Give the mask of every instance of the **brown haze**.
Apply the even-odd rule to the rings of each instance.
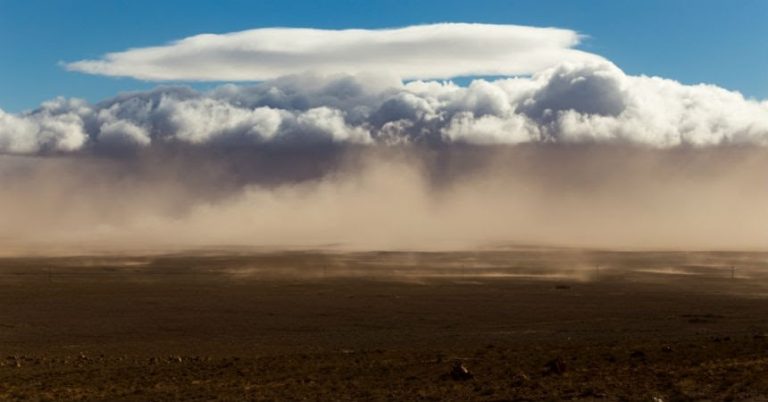
[[[353,249],[452,249],[511,244],[531,244],[643,249],[764,249],[768,225],[768,151],[759,147],[730,147],[657,149],[617,145],[538,145],[510,147],[354,147],[295,155],[269,153],[234,156],[202,157],[159,154],[112,158],[0,157],[2,254],[161,250],[216,246],[311,247],[330,246]]]

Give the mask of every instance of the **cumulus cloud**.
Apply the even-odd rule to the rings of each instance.
[[[533,73],[565,61],[579,62],[602,59],[595,55],[573,49],[580,41],[580,35],[572,30],[508,25],[452,23],[412,26],[402,28],[371,30],[360,29],[332,30],[287,28],[265,28],[225,34],[205,34],[193,36],[162,46],[134,49],[108,54],[98,60],[84,60],[65,64],[69,70],[101,75],[131,77],[146,80],[181,80],[256,81],[272,79],[285,75],[309,72],[322,74],[383,72],[407,79],[442,78],[469,75],[512,75]]]
[[[278,146],[285,147],[416,144],[441,145],[461,144],[484,145],[539,143],[547,144],[620,143],[665,148],[679,146],[768,145],[768,102],[746,99],[741,94],[710,85],[686,85],[664,78],[627,75],[609,62],[563,63],[530,76],[487,81],[480,78],[464,88],[447,81],[403,81],[375,75],[289,76],[249,86],[225,85],[205,93],[178,87],[160,87],[151,91],[125,94],[93,105],[76,99],[55,99],[32,111],[19,114],[0,113],[0,152],[22,154],[135,152],[140,149],[178,147],[218,148]]]
[[[83,124],[82,115],[90,113],[91,109],[84,102],[77,100],[66,100],[60,98],[43,104],[35,113],[19,116],[8,114],[0,110],[0,151],[14,153],[34,153],[42,151],[75,151],[79,149],[85,144],[87,137]]]

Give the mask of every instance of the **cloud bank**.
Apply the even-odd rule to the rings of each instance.
[[[685,85],[663,78],[627,75],[609,62],[575,64],[566,63],[527,77],[493,80],[474,80],[467,88],[443,81],[402,81],[379,76],[326,76],[308,75],[290,76],[250,86],[226,85],[204,93],[185,88],[163,87],[147,92],[128,93],[93,105],[78,99],[55,99],[30,112],[19,114],[0,113],[0,152],[16,154],[89,153],[125,153],[148,148],[182,146],[208,148],[282,146],[427,144],[432,145],[472,144],[479,145],[540,143],[549,144],[620,143],[665,148],[679,146],[768,145],[768,102],[746,99],[741,94],[710,85]]]
[[[599,61],[599,56],[573,49],[580,41],[579,33],[564,29],[503,25],[454,23],[413,26],[393,29],[366,30],[362,29],[332,30],[287,28],[264,28],[226,34],[206,34],[193,36],[162,46],[134,49],[108,54],[97,60],[84,60],[66,64],[66,69],[85,73],[153,80],[262,81],[286,75],[307,73],[330,74],[384,73],[407,79],[444,78],[473,75],[509,75],[530,74],[566,61],[574,62]]]

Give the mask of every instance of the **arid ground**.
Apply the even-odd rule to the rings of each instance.
[[[441,401],[576,400],[680,401],[691,400],[768,400],[768,254],[746,253],[618,252],[534,248],[446,253],[245,252],[241,251],[183,253],[168,255],[35,258],[7,258],[0,260],[0,400],[149,400],[437,400]]]

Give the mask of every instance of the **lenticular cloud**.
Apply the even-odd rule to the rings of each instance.
[[[452,23],[415,26],[393,29],[368,30],[360,29],[334,30],[288,28],[262,28],[226,34],[205,34],[189,37],[164,46],[133,49],[109,54],[98,60],[84,60],[66,64],[69,70],[101,75],[130,77],[147,80],[257,81],[272,79],[285,75],[306,73],[333,74],[385,73],[407,79],[444,78],[467,75],[507,75],[530,74],[566,61],[578,62],[603,60],[598,56],[574,49],[579,42],[579,34],[571,30],[508,25]]]
[[[565,63],[527,77],[492,80],[476,80],[464,88],[447,81],[403,81],[376,75],[294,75],[249,86],[226,85],[204,93],[181,87],[161,87],[151,91],[125,94],[93,105],[78,99],[56,99],[43,103],[37,110],[19,114],[0,113],[0,152],[16,154],[86,153],[130,152],[150,147],[244,147],[274,145],[282,147],[355,144],[364,145],[419,144],[432,145],[467,144],[485,145],[535,143],[620,143],[665,148],[678,146],[768,145],[768,103],[744,98],[741,94],[710,85],[684,85],[668,79],[627,75],[609,62]]]

